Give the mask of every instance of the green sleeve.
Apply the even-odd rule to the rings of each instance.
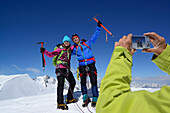
[[[167,46],[165,50],[158,56],[154,55],[152,59],[153,62],[162,70],[170,75],[170,47],[168,43]]]
[[[99,113],[101,109],[103,109],[109,105],[113,100],[122,94],[126,92],[131,92],[130,86],[131,80],[132,79],[131,76],[132,58],[132,56],[129,51],[125,48],[119,46],[117,47],[116,47],[112,55],[110,62],[108,66],[104,77],[101,82],[99,97],[97,103],[97,113]]]

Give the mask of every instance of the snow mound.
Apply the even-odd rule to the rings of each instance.
[[[41,94],[48,93],[46,92],[50,93],[50,89],[45,88],[38,84],[34,81],[32,80],[28,74],[19,74],[17,75],[6,76],[4,75],[0,75],[0,100],[3,100],[16,98],[20,97],[36,95]]]

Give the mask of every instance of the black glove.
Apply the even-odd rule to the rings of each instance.
[[[97,26],[100,27],[101,27],[101,24],[103,24],[99,21],[98,20]]]
[[[43,53],[45,50],[45,48],[40,48],[40,52]]]

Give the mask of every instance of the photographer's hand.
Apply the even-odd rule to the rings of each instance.
[[[127,35],[129,36],[124,36],[118,41],[120,42],[115,42],[115,47],[120,46],[124,47],[130,51],[131,55],[133,55],[136,50],[132,49],[130,49],[130,48],[132,44],[132,34]]]
[[[154,32],[150,32],[152,33],[144,33],[144,36],[148,36],[150,40],[151,43],[153,44],[154,48],[144,49],[141,51],[144,52],[153,53],[157,55],[158,56],[163,52],[166,47],[166,44],[165,39],[156,33]]]

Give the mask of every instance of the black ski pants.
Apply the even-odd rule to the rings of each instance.
[[[69,83],[69,87],[67,95],[67,99],[70,100],[74,99],[73,98],[73,94],[74,88],[76,83],[73,75],[71,71],[67,69],[63,68],[58,68],[57,70],[56,68],[56,73],[58,82],[57,91],[57,100],[58,104],[63,104],[64,102],[63,93],[64,87],[64,83],[65,77]]]

